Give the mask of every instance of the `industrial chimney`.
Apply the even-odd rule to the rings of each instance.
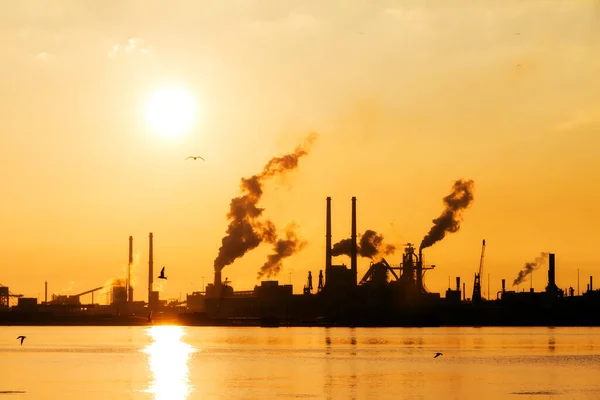
[[[352,197],[352,217],[351,240],[351,268],[353,279],[353,285],[357,285],[357,238],[356,215],[356,197]]]
[[[129,304],[133,302],[133,296],[132,277],[133,255],[133,250],[132,246],[133,238],[131,235],[129,238],[129,251],[128,270],[127,287],[128,292],[127,294]]]
[[[325,282],[327,285],[330,267],[332,266],[332,244],[331,215],[331,197],[327,197],[326,200],[326,251],[325,278]]]
[[[425,290],[423,286],[422,280],[423,272],[422,274],[423,268],[423,261],[422,250],[420,247],[418,257],[416,268],[416,286],[419,293],[421,293],[425,292]]]
[[[502,279],[502,293],[505,293],[505,279]]]
[[[151,232],[149,235],[149,265],[148,288],[148,306],[151,307],[151,303],[153,287],[153,274],[154,276],[153,269],[153,235]]]
[[[460,291],[460,283],[461,279],[460,277],[456,277],[456,290],[459,291]]]
[[[558,287],[556,286],[555,279],[555,254],[551,253],[548,256],[549,260],[548,281],[548,285],[546,288],[546,292],[555,295],[558,293]]]

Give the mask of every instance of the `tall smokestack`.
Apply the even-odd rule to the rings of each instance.
[[[549,253],[551,254],[548,254],[549,263],[548,276],[548,285],[546,288],[546,292],[551,294],[555,296],[558,292],[558,287],[556,286],[555,279],[555,256],[553,253]]]
[[[502,279],[502,293],[506,292],[505,291],[505,279]]]
[[[221,270],[215,270],[214,279],[214,287],[217,288],[218,293],[220,294],[221,286],[222,285]]]
[[[47,303],[47,299],[48,287],[48,283],[49,282],[45,281],[45,298],[44,302]]]
[[[149,235],[149,266],[148,287],[148,302],[149,308],[151,302],[153,287],[153,235],[151,232]]]
[[[419,249],[418,262],[417,260],[416,271],[416,282],[417,290],[420,292],[424,292],[424,288],[422,282],[422,272],[423,262],[422,249]]]
[[[127,286],[128,292],[128,302],[131,303],[133,302],[133,289],[131,281],[132,280],[132,276],[133,254],[133,249],[132,245],[133,241],[133,237],[129,235],[129,249],[128,270]]]
[[[590,275],[589,291],[593,291],[593,277],[591,276]]]
[[[331,218],[331,197],[327,197],[326,200],[326,260],[325,281],[327,285],[328,279],[329,270],[332,264],[332,241]]]
[[[551,253],[549,255],[549,260],[548,281],[548,286],[550,287],[554,287],[556,286],[555,281],[555,255]]]
[[[356,285],[357,283],[357,239],[356,216],[356,197],[352,197],[352,215],[351,248],[351,269],[353,277],[353,284]]]
[[[456,277],[456,290],[459,291],[460,291],[460,283],[461,279],[460,277]]]

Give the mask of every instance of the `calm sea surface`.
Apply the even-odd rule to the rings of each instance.
[[[600,399],[600,328],[402,328],[380,329],[314,328],[241,328],[156,326],[147,328],[141,327],[0,327],[0,398],[47,399],[170,399],[284,399],[288,398],[365,399]],[[16,338],[19,334],[27,336],[22,346]],[[432,358],[439,350],[444,356]]]

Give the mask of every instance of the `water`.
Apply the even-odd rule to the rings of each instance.
[[[420,399],[599,399],[600,392],[600,328],[393,328],[381,329],[311,328],[242,328],[155,326],[148,327],[0,327],[0,398],[45,399],[170,399]],[[23,346],[15,338],[26,334]],[[432,358],[436,351],[444,352],[442,357]]]

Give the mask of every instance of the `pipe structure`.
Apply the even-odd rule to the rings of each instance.
[[[327,284],[328,280],[329,271],[332,264],[332,241],[331,218],[331,197],[327,197],[326,200],[326,257],[325,280],[325,284]]]
[[[148,287],[148,304],[150,308],[151,306],[150,304],[151,302],[153,287],[153,274],[154,276],[153,269],[153,235],[151,232],[149,235],[149,266]]]
[[[129,251],[128,268],[127,289],[128,293],[127,294],[128,302],[131,303],[133,302],[133,289],[131,281],[132,281],[132,277],[133,255],[133,237],[129,235]]]
[[[351,232],[351,269],[353,277],[353,284],[356,285],[357,283],[357,238],[356,215],[356,197],[352,197],[352,220],[351,225],[352,223]]]

